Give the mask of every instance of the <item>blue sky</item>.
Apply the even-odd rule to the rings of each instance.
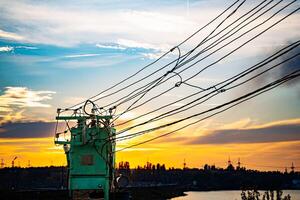
[[[108,87],[133,73],[159,56],[183,40],[218,14],[233,2],[216,0],[210,1],[201,0],[197,1],[125,1],[53,1],[0,1],[0,101],[0,125],[5,126],[9,123],[16,123],[16,127],[21,127],[19,123],[50,122],[54,120],[57,107],[66,107],[74,104]],[[234,74],[247,67],[251,66],[281,47],[299,39],[300,33],[299,12],[293,15],[235,53],[192,80],[191,83],[201,86],[208,86]],[[299,98],[299,83],[291,86],[281,87],[210,121],[198,127],[204,127],[214,129],[220,125],[233,124],[240,122],[244,125],[261,125],[269,123],[298,119],[300,111]],[[246,41],[299,6],[298,1],[282,11],[271,20],[227,47],[216,53],[183,74],[183,78],[188,77],[238,45]],[[133,112],[129,113],[127,117],[138,115],[158,105],[188,94],[195,90],[185,87],[181,87]],[[197,111],[223,102],[241,94],[248,88],[256,86],[255,84],[249,84],[199,107]],[[198,34],[181,47],[182,53],[193,47],[207,34],[214,29],[212,25]],[[176,51],[152,67],[135,77],[132,81],[142,78],[178,56]],[[270,11],[241,31],[242,32],[260,23],[291,1],[282,1],[274,10]],[[237,19],[244,13],[256,5],[259,1],[249,0],[241,8],[230,20]],[[152,93],[147,98],[163,90],[178,80],[172,80]],[[97,103],[103,105],[119,97],[114,96]],[[182,115],[174,116],[178,118],[196,111],[189,111]],[[272,74],[264,79],[269,80]],[[117,95],[123,96],[126,92]],[[280,1],[274,1],[272,5]]]

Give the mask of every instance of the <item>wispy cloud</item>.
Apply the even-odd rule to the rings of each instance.
[[[193,132],[196,133],[187,137],[183,135],[175,135],[170,137],[157,140],[157,143],[178,143],[188,145],[216,145],[239,144],[249,144],[272,143],[281,142],[300,141],[300,118],[294,118],[296,119],[291,119],[276,121],[268,123],[259,124],[255,124],[255,122],[249,119],[242,120],[229,124],[223,125],[219,124],[215,124],[212,126],[198,128],[189,130],[189,132]],[[214,126],[218,127],[214,129]]]
[[[158,53],[142,53],[140,54],[146,58],[154,60],[155,59],[159,59],[157,58],[161,57],[162,53],[160,52],[156,52]]]
[[[3,46],[5,47],[0,47],[0,52],[10,52],[14,50],[14,47],[8,46]]]
[[[39,48],[32,46],[3,46],[1,47],[0,48],[0,52],[12,52],[16,49],[22,49],[31,50],[35,50]]]
[[[0,96],[0,124],[9,121],[17,121],[23,119],[23,113],[26,108],[47,108],[51,106],[50,104],[45,103],[45,101],[52,99],[52,95],[56,93],[52,91],[37,91],[31,90],[26,87],[6,87]]]
[[[125,47],[134,48],[142,48],[146,49],[161,50],[165,50],[169,48],[171,46],[165,45],[161,45],[159,46],[143,42],[141,42],[134,40],[122,39],[118,39],[117,42],[120,45]]]
[[[266,143],[275,142],[296,141],[300,141],[300,119],[296,120],[290,120],[290,124],[286,121],[283,123],[279,122],[271,124],[266,125],[262,125],[256,128],[226,129],[214,130],[207,134],[206,135],[192,138],[186,138],[186,144],[196,145],[201,144],[232,144],[255,143]]]
[[[96,44],[96,47],[104,49],[108,49],[119,50],[124,50],[127,48],[119,45],[110,45],[100,44]]]
[[[101,11],[101,7],[87,9],[82,7],[77,7],[59,8],[50,4],[44,3],[37,4],[32,2],[2,2],[1,5],[3,11],[0,16],[0,20],[5,20],[17,25],[19,29],[14,29],[16,33],[2,31],[2,36],[9,39],[21,40],[34,43],[58,45],[61,46],[70,46],[83,43],[115,43],[130,47],[135,47],[160,49],[165,46],[178,40],[178,38],[187,34],[189,30],[193,30],[197,27],[198,23],[184,17],[165,12],[156,12],[141,10],[120,10],[112,8]],[[185,27],[180,29],[177,27]]]
[[[19,49],[24,49],[33,50],[40,49],[38,47],[30,46],[17,46],[14,48]]]
[[[155,7],[148,3],[143,2],[138,4],[129,1],[122,9],[114,3],[93,2],[84,6],[78,2],[71,5],[57,6],[53,3],[28,1],[24,2],[9,1],[7,2],[1,2],[1,8],[0,21],[4,21],[12,26],[5,26],[6,29],[0,32],[0,37],[12,40],[21,40],[27,43],[35,43],[68,47],[83,44],[93,44],[100,48],[109,49],[120,51],[130,48],[139,48],[150,49],[159,52],[137,52],[138,55],[148,59],[155,59],[159,57],[161,51],[167,51],[212,19],[223,9],[230,4],[218,1],[208,5],[202,2],[194,3],[186,16],[186,5],[179,2],[171,3],[160,3],[161,6]],[[299,37],[299,24],[298,22],[299,14],[295,14],[289,18],[288,23],[284,22],[266,33],[261,37],[247,45],[249,48],[243,48],[235,54],[234,59],[241,57],[243,58],[256,55],[267,46],[282,44],[291,39]],[[182,52],[196,45],[207,34],[214,28],[211,26],[202,31],[186,44],[182,46]],[[252,1],[243,5],[242,12],[250,9],[254,6]],[[235,43],[222,50],[226,51],[236,47]],[[241,43],[247,37],[243,37],[239,42]],[[261,21],[267,17],[263,15]],[[278,15],[276,20],[283,16]],[[222,56],[225,52],[219,52]],[[239,31],[244,32],[246,28]]]
[[[43,101],[52,99],[52,94],[56,93],[52,91],[35,91],[31,90],[26,87],[6,87],[3,95],[0,96],[1,103],[0,106],[9,106],[30,107],[50,107],[50,105],[45,103],[43,103]]]
[[[111,50],[122,51],[129,49],[140,50],[140,48],[143,52],[140,53],[139,54],[143,56],[145,58],[151,59],[155,59],[159,58],[162,54],[163,51],[168,51],[166,50],[170,47],[168,46],[159,46],[153,45],[146,43],[131,40],[121,39],[120,39],[116,42],[118,43],[110,44],[96,44],[96,47],[103,49],[107,49]],[[148,52],[145,52],[143,51],[147,51]]]
[[[19,35],[15,33],[5,31],[0,29],[0,38],[2,38],[10,40],[15,40],[20,41],[18,40],[22,40],[26,39],[24,37]]]
[[[117,43],[109,45],[107,44],[96,44],[96,47],[103,49],[119,50],[121,51],[129,49],[133,49],[137,50],[140,49],[145,50],[150,52],[142,52],[138,54],[144,57],[142,58],[153,59],[151,60],[159,58],[162,54],[162,51],[166,51],[166,50],[171,47],[167,46],[159,46],[141,42],[130,40],[123,39],[119,39],[118,38]]]
[[[77,54],[75,55],[67,55],[63,57],[68,58],[73,58],[88,57],[93,57],[102,55],[100,54]]]

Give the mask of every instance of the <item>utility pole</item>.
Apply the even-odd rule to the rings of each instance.
[[[183,166],[183,170],[187,169],[186,168],[186,160],[184,158]]]
[[[115,161],[115,144],[113,140],[115,137],[115,130],[112,126],[111,120],[113,116],[109,115],[96,115],[97,107],[91,101],[87,101],[82,109],[85,114],[79,113],[75,110],[73,115],[61,116],[60,108],[58,111],[58,115],[55,120],[68,121],[75,121],[75,126],[71,127],[67,124],[71,137],[70,140],[61,140],[60,135],[66,132],[56,132],[55,139],[55,144],[63,145],[63,148],[65,152],[68,165],[68,188],[70,196],[75,199],[79,197],[84,198],[82,195],[88,195],[96,191],[99,195],[104,197],[104,200],[109,200],[109,195],[113,188]],[[93,104],[93,107],[90,114],[87,113],[85,109],[87,102]]]

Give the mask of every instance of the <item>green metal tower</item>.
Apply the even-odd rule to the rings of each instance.
[[[97,192],[105,200],[109,200],[109,194],[113,187],[112,183],[115,164],[115,156],[113,152],[115,151],[115,144],[109,141],[115,136],[115,129],[110,125],[111,115],[96,115],[93,107],[92,112],[94,114],[77,114],[76,110],[73,115],[64,116],[60,116],[60,110],[58,110],[58,115],[56,118],[59,126],[59,121],[65,121],[67,130],[60,133],[56,131],[55,140],[55,144],[63,145],[67,160],[68,166],[68,188],[73,199],[78,198],[75,196],[85,193]],[[68,139],[64,139],[61,135],[66,133],[70,133]]]

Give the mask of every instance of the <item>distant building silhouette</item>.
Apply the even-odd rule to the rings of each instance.
[[[228,165],[226,169],[229,171],[234,171],[235,170],[234,167],[231,162],[230,157],[229,157],[228,161]]]
[[[4,159],[1,159],[1,163],[0,168],[4,168],[5,166]]]
[[[237,167],[236,169],[239,170],[241,169],[241,165],[240,158],[238,158]]]
[[[291,169],[291,173],[294,173],[295,167],[293,162],[292,161]]]
[[[16,155],[12,161],[12,168],[16,167],[15,166],[15,161],[18,157]]]

